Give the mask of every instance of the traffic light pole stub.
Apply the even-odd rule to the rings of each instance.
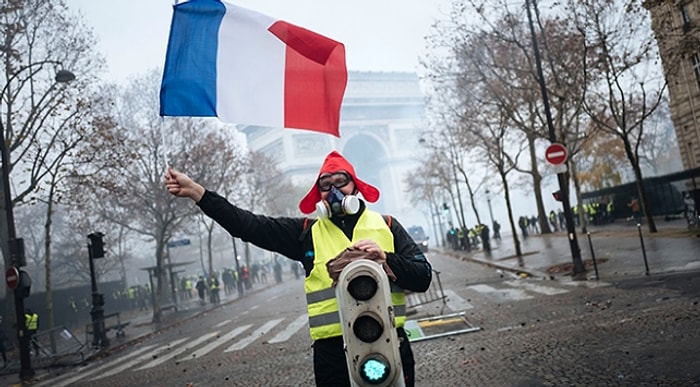
[[[336,288],[336,296],[345,347],[346,358],[352,386],[404,386],[398,338],[394,318],[394,310],[392,305],[390,284],[387,276],[380,264],[366,259],[361,259],[352,262],[342,270]]]

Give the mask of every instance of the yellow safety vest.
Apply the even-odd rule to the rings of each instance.
[[[25,318],[26,326],[27,330],[34,331],[38,330],[38,314],[35,313],[30,315],[29,314],[25,314]]]
[[[365,210],[360,216],[353,232],[353,239],[349,240],[342,230],[326,218],[320,218],[312,225],[311,230],[314,252],[314,265],[310,274],[305,280],[305,286],[311,338],[315,340],[341,336],[342,332],[335,293],[335,289],[332,285],[332,280],[327,270],[326,263],[334,258],[348,247],[360,240],[370,239],[376,242],[384,252],[394,253],[394,238],[382,215],[373,211]],[[403,290],[391,282],[391,295],[395,318],[395,325],[402,328],[406,319],[405,294]]]

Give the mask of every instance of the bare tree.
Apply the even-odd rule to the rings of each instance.
[[[80,96],[89,94],[89,86],[96,80],[96,72],[101,68],[102,60],[95,52],[95,39],[91,32],[80,19],[70,16],[63,1],[15,0],[4,2],[0,9],[0,27],[4,39],[0,45],[0,58],[4,66],[2,87],[1,92],[3,133],[8,155],[8,166],[3,166],[8,172],[21,171],[21,179],[13,179],[13,204],[17,205],[30,199],[46,180],[51,180],[50,174],[57,171],[63,160],[71,151],[75,143],[82,140],[79,133],[90,129],[80,125],[79,116],[89,116],[90,103]],[[10,264],[6,236],[1,244],[6,264]],[[58,84],[74,77],[66,68],[81,75],[69,86]],[[50,304],[50,278],[47,278],[47,300]],[[9,235],[6,222],[2,222],[2,234]],[[12,310],[10,298],[6,298],[6,310]],[[44,242],[49,243],[50,238],[45,237]]]
[[[83,197],[83,201],[89,201],[107,221],[118,224],[149,239],[155,246],[154,250],[156,282],[153,290],[155,302],[152,321],[159,322],[162,317],[161,299],[166,295],[165,260],[166,244],[190,217],[198,212],[194,204],[176,199],[163,188],[163,175],[167,165],[172,165],[186,173],[209,188],[215,190],[224,182],[228,183],[236,179],[225,174],[241,161],[239,151],[231,146],[231,138],[216,120],[205,119],[174,118],[163,121],[158,115],[158,87],[161,77],[160,72],[154,70],[142,76],[134,78],[119,94],[114,115],[118,124],[117,129],[104,133],[103,137],[121,138],[115,145],[102,151],[122,158],[120,164],[106,165],[90,174],[90,179],[83,182],[83,187],[88,191]]]
[[[629,1],[626,7],[620,7],[614,2],[598,0],[571,0],[569,4],[575,12],[573,22],[586,38],[585,44],[592,53],[588,67],[597,69],[601,74],[600,82],[588,90],[589,94],[586,98],[586,111],[599,129],[616,137],[622,142],[627,158],[634,173],[640,203],[646,219],[649,231],[653,233],[657,230],[648,201],[640,165],[640,148],[643,144],[644,126],[663,100],[667,85],[660,67],[657,48],[650,25],[649,15],[639,1]]]

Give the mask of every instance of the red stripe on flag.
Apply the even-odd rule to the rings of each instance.
[[[343,44],[303,28],[278,20],[268,30],[275,35],[286,44],[285,92],[285,127],[312,130],[339,136],[340,109],[347,81],[347,73],[345,61],[345,53]]]

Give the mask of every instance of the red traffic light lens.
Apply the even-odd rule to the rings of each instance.
[[[351,296],[357,300],[362,301],[366,301],[372,298],[376,293],[378,289],[378,285],[376,281],[372,276],[363,275],[352,279],[349,283],[347,289]]]
[[[370,315],[362,315],[355,320],[353,324],[353,331],[356,337],[366,343],[372,343],[378,340],[382,336],[384,329],[382,323],[377,319]]]

